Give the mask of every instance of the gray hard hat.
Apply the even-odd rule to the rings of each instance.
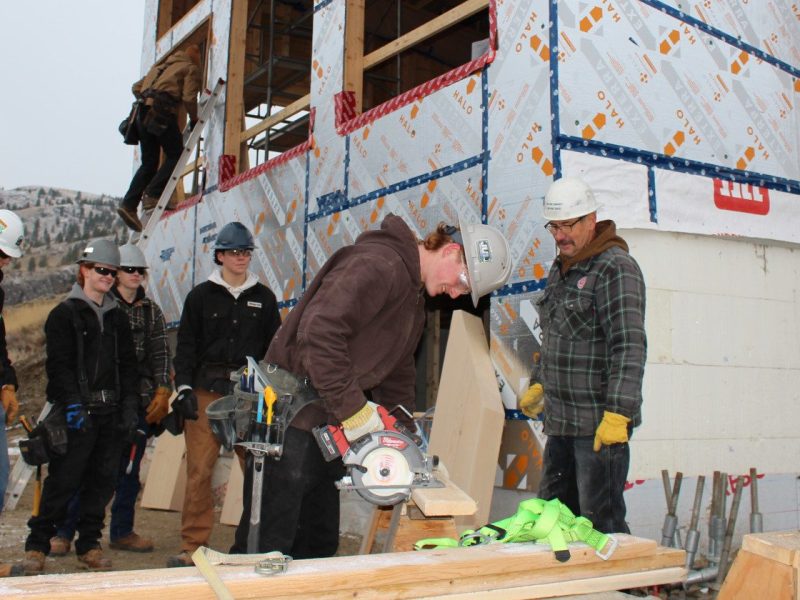
[[[479,298],[502,287],[508,280],[512,271],[510,247],[504,235],[495,227],[483,224],[464,224],[459,216],[459,227],[464,249],[470,284],[470,293],[473,305],[477,307]]]
[[[254,240],[252,235],[248,228],[240,222],[237,221],[226,224],[218,233],[213,250],[218,251],[237,249],[254,249]]]
[[[135,267],[148,268],[143,252],[135,245],[129,243],[119,247],[120,261],[119,267]]]
[[[94,263],[105,264],[117,268],[120,266],[120,254],[119,249],[116,244],[108,240],[102,239],[91,241],[85,248],[76,263],[84,263],[89,262]]]

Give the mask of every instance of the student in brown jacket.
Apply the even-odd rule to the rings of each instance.
[[[323,423],[342,424],[349,441],[383,428],[375,403],[392,410],[399,406],[413,412],[415,377],[414,353],[421,336],[425,319],[423,291],[431,296],[446,294],[453,298],[470,293],[476,306],[478,298],[504,285],[511,271],[508,243],[499,231],[486,225],[469,225],[461,232],[443,224],[421,241],[400,217],[388,214],[378,230],[363,232],[352,245],[339,250],[326,262],[273,338],[265,360],[312,382],[323,403],[304,407],[286,431],[282,459],[266,463],[262,503],[259,551],[279,550],[296,558],[314,558],[334,555],[339,543],[339,495],[334,482],[344,474],[341,460],[326,463],[310,429]],[[231,553],[246,553],[250,514],[246,505]],[[252,469],[246,467],[244,499],[247,504]],[[398,411],[392,413],[410,426],[410,418]],[[465,246],[453,240],[463,238]]]
[[[141,101],[136,119],[136,125],[140,140],[141,164],[134,176],[117,212],[130,229],[142,231],[142,224],[137,215],[140,200],[145,211],[152,210],[156,205],[182,152],[183,144],[177,113],[181,102],[185,107],[193,128],[198,116],[197,98],[201,84],[200,64],[201,57],[198,45],[191,45],[184,51],[176,51],[152,67],[144,78],[133,84],[132,91],[137,100]],[[161,149],[165,156],[163,164],[158,167]]]

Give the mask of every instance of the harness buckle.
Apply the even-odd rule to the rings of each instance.
[[[493,536],[481,533],[476,531],[472,533],[462,535],[458,542],[459,547],[464,547],[476,545],[492,543],[495,539]]]
[[[272,556],[260,561],[255,564],[255,572],[263,575],[270,576],[285,573],[288,569],[288,565],[293,560],[291,556],[281,554],[278,556]]]
[[[596,555],[603,560],[608,560],[618,547],[618,541],[613,535],[608,535],[608,541],[604,548],[608,548],[607,552],[602,552],[602,549],[595,551]]]

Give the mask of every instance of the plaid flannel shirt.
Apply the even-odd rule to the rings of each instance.
[[[646,354],[646,336],[644,326],[645,304],[645,286],[641,271],[635,260],[623,249],[615,246],[576,264],[562,278],[558,258],[551,267],[545,291],[538,304],[543,337],[539,377],[545,389],[545,433],[549,435],[576,436],[593,436],[605,410],[631,418],[631,425],[638,426],[641,421],[642,384]]]

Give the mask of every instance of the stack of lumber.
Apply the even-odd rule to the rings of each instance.
[[[741,548],[725,579],[718,596],[720,600],[763,598],[773,600],[798,600],[800,596],[800,531],[786,531],[744,535]]]
[[[328,600],[350,598],[402,599],[409,598],[520,599],[564,596],[678,582],[685,577],[685,554],[682,550],[660,547],[653,541],[619,534],[619,547],[609,561],[603,561],[585,544],[571,544],[571,560],[560,564],[547,546],[530,544],[501,544],[431,551],[392,553],[292,561],[286,573],[269,577],[256,574],[251,566],[217,566],[217,573],[236,600],[263,598],[293,600],[308,598]],[[173,569],[45,576],[0,579],[0,597],[24,600],[73,600],[93,598],[139,600],[143,598],[213,600],[215,594],[195,567]]]

